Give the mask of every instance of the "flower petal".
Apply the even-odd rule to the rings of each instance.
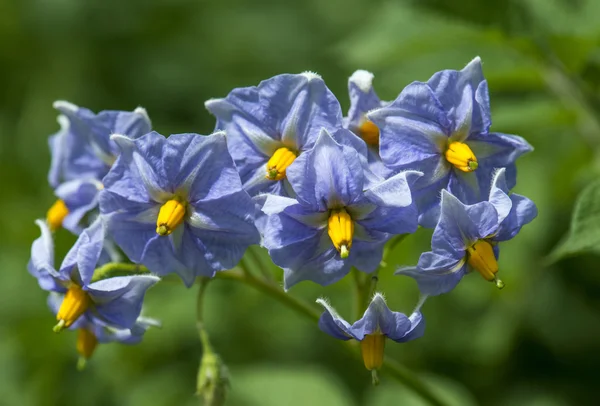
[[[335,338],[347,341],[352,338],[357,338],[352,334],[350,325],[346,320],[342,319],[332,306],[324,299],[317,299],[317,303],[324,307],[324,311],[321,316],[318,323],[321,330]]]
[[[100,215],[88,228],[84,229],[73,246],[66,255],[61,265],[60,272],[67,281],[71,276],[73,270],[76,270],[83,286],[88,285],[92,278],[102,251],[104,242],[105,234],[103,219]]]
[[[146,275],[137,275],[133,276],[114,277],[89,284],[86,289],[95,305],[95,309],[100,317],[107,322],[118,327],[125,328],[132,328],[140,314],[144,296],[148,288],[152,286],[160,280],[158,277]]]
[[[467,247],[476,241],[492,234],[498,229],[498,215],[493,205],[487,201],[471,205],[465,205],[444,189],[442,195],[441,212],[440,219],[435,229],[432,239],[432,247],[434,251],[439,250],[445,252],[454,257],[465,251]]]
[[[397,169],[411,165],[410,169],[419,169],[413,166],[419,162],[440,154],[447,143],[450,128],[450,124],[442,107],[428,85],[420,82],[413,82],[404,89],[395,101],[384,107],[374,110],[367,114],[368,118],[376,124],[380,130],[380,154],[383,161],[387,166]]]
[[[287,170],[287,176],[297,196],[298,201],[316,211],[325,211],[331,208],[341,207],[350,205],[361,196],[364,183],[363,171],[358,154],[355,150],[339,144],[323,129],[313,149],[300,155]]]
[[[449,292],[457,285],[466,273],[467,269],[465,260],[459,260],[430,252],[426,252],[420,255],[419,264],[415,267],[403,267],[397,270],[395,274],[409,276],[416,280],[418,284],[420,293],[433,296]]]
[[[34,241],[31,248],[31,258],[28,264],[28,270],[31,275],[37,278],[39,285],[43,290],[59,292],[64,292],[65,288],[60,284],[61,276],[54,267],[54,244],[52,234],[46,222],[39,220],[34,221],[41,231],[41,236]]]

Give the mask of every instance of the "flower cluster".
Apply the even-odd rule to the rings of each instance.
[[[56,330],[79,329],[78,349],[82,357],[89,358],[98,342],[137,343],[153,321],[140,316],[145,291],[163,276],[176,273],[189,288],[200,277],[210,277],[237,266],[249,246],[259,244],[267,249],[273,262],[284,270],[283,281],[286,290],[306,279],[325,286],[340,280],[354,268],[367,274],[377,274],[387,241],[415,232],[419,226],[434,228],[431,251],[422,254],[417,266],[397,271],[416,279],[423,298],[451,291],[467,272],[475,271],[502,288],[503,283],[497,278],[499,243],[512,238],[537,215],[535,205],[527,198],[509,192],[516,184],[515,159],[532,149],[521,137],[492,132],[488,91],[478,57],[460,71],[448,70],[436,73],[429,81],[409,83],[393,102],[382,102],[372,88],[373,74],[359,69],[349,79],[350,108],[345,118],[339,102],[319,75],[310,72],[278,75],[255,86],[235,89],[224,98],[207,100],[206,107],[217,119],[213,135],[177,134],[166,137],[152,130],[145,110],[92,112],[65,102],[56,102],[61,130],[49,140],[53,159],[48,179],[58,198],[44,221],[37,221],[42,236],[33,245],[29,270],[50,294],[49,303],[57,318]],[[420,311],[424,298],[410,316],[391,311],[380,293],[375,293],[361,320],[348,324],[323,298],[318,301],[325,309],[318,326],[336,339],[360,341],[366,368],[376,370],[382,365],[386,338],[402,343],[422,336],[425,324]],[[79,236],[59,268],[54,267],[53,233],[62,226]]]

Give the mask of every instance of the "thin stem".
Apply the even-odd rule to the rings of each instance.
[[[263,259],[263,254],[257,251],[261,248],[257,246],[250,246],[247,251],[252,258],[254,263],[256,264],[260,272],[265,279],[270,280],[274,280],[273,274],[270,271],[270,264],[266,263]]]
[[[198,331],[204,352],[212,352],[212,347],[209,340],[208,334],[205,328],[204,323],[203,315],[204,301],[204,296],[208,285],[211,280],[212,279],[203,277],[200,280],[197,297],[196,306],[196,323]]]
[[[268,295],[313,321],[318,322],[321,313],[304,302],[288,294],[276,285],[256,278],[250,274],[237,271],[226,271],[216,273],[216,278],[244,283]],[[397,362],[386,357],[384,363],[383,368],[390,376],[403,383],[417,393],[432,405],[437,406],[448,406],[438,396],[415,375],[409,370]],[[344,348],[360,360],[361,358],[360,349],[350,341],[339,341]]]
[[[239,281],[248,285],[276,299],[291,308],[297,311],[313,321],[318,321],[321,313],[314,308],[290,295],[276,285],[272,283],[262,280],[256,278],[252,275],[248,273],[244,273],[237,271],[227,271],[223,272],[217,272],[216,277],[218,279]]]
[[[151,272],[145,266],[137,264],[127,263],[120,263],[112,262],[104,265],[100,267],[95,269],[93,276],[91,281],[94,282],[111,277],[118,276],[145,274]]]
[[[366,308],[367,298],[368,292],[366,292],[366,286],[367,284],[363,273],[354,268],[353,267],[351,271],[353,276],[354,282],[354,296],[355,300],[354,307],[354,313],[355,319],[359,319],[362,315]]]

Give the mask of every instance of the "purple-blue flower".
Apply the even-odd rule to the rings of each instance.
[[[293,192],[286,178],[286,169],[293,163],[297,156],[312,148],[322,128],[332,132],[342,127],[342,112],[338,101],[325,84],[321,77],[311,72],[307,72],[300,74],[282,74],[261,82],[257,87],[236,88],[225,98],[208,100],[204,105],[217,119],[216,130],[223,130],[227,133],[229,150],[235,162],[245,190],[252,196],[265,193],[270,193],[285,196],[293,196]]]
[[[392,172],[384,166],[379,154],[379,137],[380,133],[378,127],[366,117],[368,112],[379,108],[389,103],[382,102],[375,92],[372,83],[374,75],[368,71],[362,70],[356,70],[348,81],[348,87],[350,99],[350,107],[347,117],[344,118],[344,127],[350,130],[362,139],[367,147],[367,153],[369,166],[372,171],[383,176],[389,175]]]
[[[492,183],[489,200],[472,205],[465,205],[446,190],[442,190],[441,215],[432,237],[432,251],[421,254],[417,266],[401,268],[397,274],[413,277],[418,283],[420,291],[426,295],[438,295],[452,290],[469,271],[478,271],[487,281],[494,281],[500,289],[505,285],[497,278],[499,249],[498,243],[512,239],[524,225],[532,221],[537,215],[537,209],[534,203],[526,197],[516,194],[509,194],[504,168],[495,173]]]
[[[187,286],[191,286],[197,276],[213,276],[216,271],[230,269],[238,263],[248,246],[259,243],[260,237],[254,225],[255,207],[251,199],[243,189],[233,161],[227,149],[226,137],[222,132],[207,136],[195,134],[176,134],[166,138],[154,131],[135,140],[119,135],[112,136],[121,149],[121,154],[104,181],[105,188],[100,197],[100,212],[105,217],[110,235],[133,262],[145,264],[151,272],[161,275],[176,272]]]
[[[518,157],[532,150],[531,146],[519,136],[490,132],[491,123],[488,87],[483,75],[480,58],[476,57],[462,71],[446,70],[434,74],[427,83],[414,82],[406,87],[394,102],[368,114],[368,118],[380,128],[380,154],[385,165],[395,170],[415,169],[425,174],[415,185],[415,197],[420,214],[419,222],[422,226],[434,228],[439,216],[440,190],[446,189],[467,205],[483,201],[489,193],[489,186],[496,168],[506,168],[506,181],[509,189],[515,186],[516,180],[515,162]]]
[[[150,318],[139,316],[132,327],[128,329],[118,328],[107,324],[92,313],[88,312],[75,321],[68,329],[78,332],[76,347],[80,357],[79,367],[83,367],[85,362],[92,356],[98,344],[103,344],[115,342],[130,345],[137,344],[141,342],[146,331],[151,327],[160,327],[160,322]],[[58,314],[61,305],[64,299],[64,295],[55,292],[51,292],[48,298],[48,305],[54,314]]]
[[[117,133],[136,138],[151,131],[151,123],[144,108],[137,108],[133,112],[117,111],[105,111],[95,114],[89,110],[64,101],[56,101],[53,106],[61,113],[58,120],[62,130],[50,137],[49,142],[52,158],[48,181],[55,190],[58,201],[48,212],[47,219],[51,229],[56,229],[62,225],[67,229],[78,234],[82,228],[80,224],[85,214],[97,207],[99,191],[103,188],[102,180],[116,159],[118,152],[116,144],[109,139],[111,135]]]
[[[73,247],[69,251],[58,269],[54,268],[54,246],[52,234],[46,223],[40,220],[36,221],[41,230],[41,235],[32,245],[31,258],[28,268],[29,272],[36,277],[41,288],[48,291],[65,294],[57,314],[58,325],[55,329],[59,331],[70,326],[83,316],[95,317],[116,328],[131,329],[140,313],[144,296],[148,288],[155,284],[160,279],[150,275],[140,275],[116,277],[91,282],[103,249],[104,237],[104,225],[100,217],[92,225],[81,233]]]
[[[381,261],[384,244],[392,235],[415,232],[417,227],[416,208],[412,199],[409,185],[422,174],[412,171],[403,172],[375,184],[367,181],[362,160],[355,149],[338,143],[323,129],[314,148],[300,155],[293,166],[288,169],[287,176],[297,198],[268,195],[262,209],[268,217],[264,229],[263,245],[268,249],[274,263],[284,268],[284,281],[286,289],[303,280],[311,280],[322,285],[328,285],[342,278],[353,266],[364,272],[370,273],[376,269]],[[342,129],[337,132],[346,132],[353,137],[347,130]]]
[[[376,293],[361,319],[352,324],[343,319],[325,299],[318,299],[317,303],[321,304],[325,309],[319,320],[319,326],[322,331],[337,339],[345,340],[354,339],[360,342],[365,367],[370,370],[379,369],[382,365],[386,338],[401,343],[410,341],[419,338],[424,334],[425,322],[421,313],[417,310],[408,317],[404,313],[390,311],[381,293]]]

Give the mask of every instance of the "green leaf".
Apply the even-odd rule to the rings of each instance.
[[[570,230],[566,237],[554,250],[549,257],[550,263],[564,257],[585,252],[600,252],[600,181],[596,181],[585,188],[578,198],[575,207],[571,224]]]
[[[397,382],[387,382],[385,375],[381,375],[382,384],[369,390],[366,397],[365,405],[380,406],[394,405],[411,406],[427,406],[430,404],[413,392],[397,384]],[[442,398],[448,406],[475,406],[477,403],[473,397],[464,386],[457,382],[447,378],[434,375],[427,375],[422,377],[428,386]]]
[[[307,405],[316,406],[351,406],[355,404],[350,395],[337,377],[317,367],[311,366],[304,366],[290,369],[280,366],[254,366],[250,368],[231,369],[231,405],[266,406],[303,406]]]

